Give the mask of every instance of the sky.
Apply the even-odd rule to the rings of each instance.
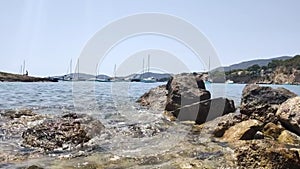
[[[298,12],[300,1],[296,0],[204,0],[102,0],[0,0],[0,71],[19,73],[25,59],[26,68],[30,75],[41,76],[49,76],[66,74],[70,69],[70,63],[72,59],[72,68],[75,72],[75,65],[87,44],[94,36],[106,26],[123,18],[133,15],[145,13],[159,13],[177,17],[189,23],[199,30],[209,41],[215,50],[221,65],[225,66],[248,60],[274,57],[286,55],[292,56],[300,53],[300,16]],[[199,71],[211,69],[190,49],[174,39],[155,34],[143,34],[138,36],[131,37],[117,44],[108,52],[103,60],[96,63],[99,67],[97,73],[112,75],[116,64],[121,74],[134,73],[142,70],[142,63],[147,57],[146,51],[152,50],[154,54],[162,55],[151,57],[151,63],[158,65],[150,65],[152,70],[159,69],[163,72],[177,73],[184,70],[175,65],[171,69],[168,60],[179,60],[184,64],[180,65],[190,71]],[[134,66],[138,68],[126,72],[124,68],[125,60],[131,60],[132,65],[125,64],[125,68]],[[157,67],[162,63],[167,64],[169,69]],[[176,57],[168,59],[167,55]],[[139,59],[136,54],[141,55]]]

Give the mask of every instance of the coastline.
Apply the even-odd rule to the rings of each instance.
[[[275,114],[280,106],[282,111],[291,105],[297,105],[298,100],[292,99],[285,103],[286,99],[296,95],[284,89],[273,89],[269,87],[260,87],[256,85],[239,86],[242,102],[238,104],[229,100],[234,98],[230,95],[229,99],[221,98],[212,93],[211,98],[209,92],[214,90],[209,86],[203,86],[201,80],[193,85],[194,75],[183,75],[175,76],[168,86],[162,85],[151,89],[141,96],[141,92],[136,93],[140,97],[130,112],[137,111],[129,114],[127,107],[114,109],[110,107],[109,102],[103,101],[101,109],[93,111],[89,114],[81,111],[70,109],[51,109],[50,113],[41,113],[36,107],[32,109],[28,108],[4,109],[0,110],[0,117],[3,141],[0,159],[0,167],[13,168],[104,168],[141,168],[145,167],[154,168],[263,168],[285,167],[290,168],[291,164],[297,166],[298,136],[293,133],[297,128],[289,125],[281,126],[279,120],[283,120],[284,114]],[[55,102],[47,95],[38,98],[37,105],[43,105],[41,101],[45,98],[49,99],[45,105],[49,106],[49,101],[53,102],[56,107],[60,100],[67,102],[69,90],[59,89],[60,85],[67,83],[60,83],[54,88],[44,85],[55,98],[62,98]],[[183,113],[189,114],[196,112],[200,118],[194,122],[176,114],[177,108]],[[218,116],[207,116],[206,105],[213,105],[213,112],[217,112]],[[35,93],[43,93],[44,89],[34,86]],[[184,104],[177,102],[178,94],[185,100]],[[131,83],[139,86],[132,89],[139,89],[144,83]],[[99,112],[109,118],[99,118]],[[28,96],[28,101],[32,97],[41,96],[33,94]],[[234,106],[238,107],[240,114],[233,110]],[[196,97],[203,99],[199,102],[194,102]],[[224,110],[219,108],[221,103],[225,104]],[[83,92],[82,99],[90,93]],[[109,100],[105,95],[100,94],[99,96]],[[122,101],[127,97],[118,96]],[[99,82],[99,86],[109,86]],[[11,143],[11,147],[7,149],[7,143]],[[105,87],[100,91],[106,93]],[[275,161],[273,154],[278,155]],[[259,160],[253,159],[254,154]],[[165,111],[167,104],[169,112]],[[197,105],[202,108],[197,111]],[[84,103],[85,109],[89,106]],[[176,91],[178,87],[183,90]],[[209,118],[204,123],[203,119]],[[126,106],[131,102],[125,102]],[[275,134],[271,133],[274,128]],[[32,91],[30,89],[26,95]],[[62,95],[57,95],[56,91]]]
[[[0,72],[0,82],[59,82],[55,79],[47,78],[37,77],[22,75],[10,73],[4,72]]]

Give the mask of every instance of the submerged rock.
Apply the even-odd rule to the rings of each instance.
[[[98,121],[94,119],[87,115],[81,114],[70,113],[59,117],[55,117],[52,119],[46,120],[40,124],[28,129],[23,132],[22,136],[24,140],[24,144],[29,146],[41,148],[45,150],[53,150],[57,148],[61,148],[65,149],[70,148],[73,146],[81,145],[86,142],[90,140],[95,133],[100,133],[104,126]]]
[[[29,109],[22,109],[20,110],[7,110],[0,114],[3,115],[1,116],[7,117],[11,119],[19,118],[23,116],[34,116],[38,115],[31,110]]]
[[[279,120],[285,128],[292,132],[296,133],[299,137],[300,135],[300,98],[299,96],[290,99],[283,103],[279,108],[276,114]]]
[[[2,140],[19,139],[21,136],[22,132],[23,132],[28,128],[40,123],[48,117],[45,115],[40,115],[33,112],[32,110],[28,109],[23,109],[21,110],[5,110],[1,113],[0,120],[0,137]]]
[[[270,87],[264,87],[257,85],[247,85],[244,89],[242,95],[242,97],[240,109],[240,113],[244,114],[252,118],[265,122],[265,123],[270,122],[277,122],[277,118],[276,118],[275,114],[280,105],[288,99],[297,96],[297,95],[293,93],[286,89],[282,88],[274,89]]]

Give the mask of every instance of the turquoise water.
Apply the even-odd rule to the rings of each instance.
[[[164,83],[140,83],[118,82],[113,83],[75,82],[73,83],[69,82],[47,83],[10,83],[2,82],[0,85],[0,109],[10,109],[31,108],[43,113],[59,113],[63,111],[74,110],[80,111],[97,110],[114,110],[119,105],[128,105],[132,104],[144,93],[150,89],[159,85],[166,84]],[[242,91],[246,84],[217,84],[213,83],[211,84],[206,84],[207,89],[211,92],[213,98],[218,97],[226,97],[234,100],[237,107],[240,103]],[[283,87],[292,91],[299,95],[300,95],[300,86],[294,85],[266,85],[276,88]]]
[[[118,82],[111,83],[91,82],[76,82],[40,83],[8,83],[4,82],[0,84],[0,110],[11,109],[34,109],[35,112],[43,114],[60,114],[64,112],[75,112],[88,114],[100,120],[105,126],[109,134],[96,139],[93,142],[101,147],[100,154],[102,159],[105,154],[101,153],[102,148],[106,150],[106,153],[110,153],[122,156],[131,156],[135,157],[148,156],[152,154],[161,154],[172,149],[174,142],[178,143],[184,140],[189,133],[190,127],[183,124],[180,124],[164,127],[166,125],[162,119],[162,112],[157,112],[141,109],[135,102],[140,96],[152,88],[166,83],[140,83]],[[206,84],[207,89],[211,92],[213,98],[218,97],[226,97],[234,100],[236,107],[240,104],[241,97],[244,84],[213,84]],[[9,154],[13,154],[21,152],[29,151],[20,146],[21,139],[20,137],[4,139],[0,140],[0,151]],[[47,155],[45,158],[38,158],[36,162],[24,162],[28,165],[38,162],[43,166],[52,165],[51,161]],[[133,126],[137,127],[145,136],[137,138],[125,134],[130,133]],[[299,86],[287,85],[268,85],[274,87],[284,87],[300,95]],[[9,164],[2,164],[7,168],[16,168],[19,164]],[[161,133],[154,137],[151,136],[152,131],[158,129]],[[99,152],[96,149],[94,153]],[[209,138],[201,138],[205,140]],[[24,164],[19,165],[24,166]]]
[[[227,84],[217,83],[214,83],[210,84],[206,84],[206,88],[211,92],[213,98],[216,97],[226,97],[230,99],[234,100],[236,107],[237,107],[240,105],[242,93],[243,90],[246,85],[247,84]],[[260,85],[263,86],[268,86],[273,88],[277,88],[282,87],[287,89],[297,94],[298,95],[300,95],[300,86],[298,85]]]

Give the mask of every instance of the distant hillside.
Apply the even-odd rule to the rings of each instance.
[[[283,60],[278,60],[274,59],[266,65],[260,66],[257,64],[252,65],[245,69],[238,69],[232,70],[225,72],[226,76],[226,80],[227,79],[233,80],[236,83],[251,83],[274,84],[300,84],[300,55],[296,55],[296,56]]]
[[[269,63],[273,60],[285,60],[293,58],[290,56],[281,56],[283,57],[278,57],[267,59],[259,59],[247,61],[236,64],[235,64],[228,66],[220,68],[218,68],[211,71],[214,71],[219,70],[223,68],[225,72],[233,70],[244,69],[246,69],[251,66],[256,64],[260,66],[260,67],[265,66],[269,65],[267,64]]]
[[[164,74],[148,72],[147,72],[143,74],[133,74],[123,77],[117,77],[115,78],[119,81],[124,81],[122,80],[129,81],[133,79],[139,79],[144,78],[153,77],[159,81],[167,81],[171,76],[171,75],[166,73]],[[77,73],[73,73],[71,74],[67,74],[62,76],[58,76],[52,77],[61,80],[72,80],[70,79],[84,81],[95,79],[95,76],[93,75],[81,73],[79,73],[79,76]],[[110,76],[101,74],[102,75],[97,75],[97,79],[113,79]]]

